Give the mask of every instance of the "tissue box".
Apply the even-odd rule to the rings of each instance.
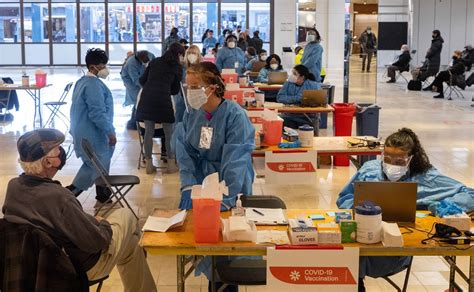
[[[341,234],[341,242],[344,243],[351,243],[356,242],[357,224],[354,220],[342,220],[339,222]]]
[[[289,231],[290,237],[292,244],[297,245],[313,245],[318,243],[318,234],[317,229],[314,225],[312,220],[308,218],[300,220],[305,222],[306,227],[301,226],[297,219],[288,219],[289,225]]]
[[[471,224],[471,220],[469,216],[465,213],[461,213],[463,214],[449,215],[442,218],[441,217],[440,223],[442,223],[453,227],[456,228],[461,231],[466,231],[470,230]]]
[[[388,223],[383,221],[382,224],[382,234],[381,236],[382,244],[387,247],[402,247],[404,244],[403,236],[402,235],[397,224],[398,223]]]
[[[231,226],[230,221],[232,219],[221,219],[222,230],[223,240],[225,242],[242,241],[257,242],[257,230],[256,225],[252,222],[247,221],[244,216],[232,216],[228,218],[235,217],[239,217],[245,220],[245,222],[247,225],[245,229],[231,230]]]
[[[342,239],[341,238],[341,231],[339,225],[338,225],[334,223],[319,223],[321,224],[317,224],[318,236],[318,243],[321,244],[340,244]]]

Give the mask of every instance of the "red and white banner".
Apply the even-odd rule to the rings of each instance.
[[[323,249],[302,249],[300,250],[288,249],[279,250],[274,248],[267,249],[267,282],[268,290],[273,292],[280,291],[357,291],[358,286],[359,248]]]
[[[315,150],[299,150],[295,151],[269,151],[265,152],[265,182],[268,184],[287,184],[291,182],[293,184],[312,184],[316,183],[317,153]]]

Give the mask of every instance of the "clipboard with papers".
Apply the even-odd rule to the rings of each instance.
[[[288,221],[285,214],[284,210],[280,208],[275,209],[265,208],[246,208],[245,216],[248,221],[252,221],[257,225],[288,225]]]

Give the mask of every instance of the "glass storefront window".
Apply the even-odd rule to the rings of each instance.
[[[265,42],[270,41],[270,25],[271,27],[270,18],[270,5],[269,0],[251,0],[249,7],[249,29],[252,37],[253,32],[258,30],[260,32],[259,37]]]
[[[206,30],[210,29],[214,31],[214,36],[216,39],[219,37],[217,29],[217,24],[218,10],[216,0],[212,1],[198,0],[193,2],[193,42],[200,43],[202,42],[202,38]]]
[[[189,34],[190,22],[190,18],[189,1],[179,0],[167,1],[164,6],[165,18],[165,37],[169,36],[172,28],[174,27],[178,28],[178,34],[180,38],[190,39]]]
[[[161,35],[162,25],[161,23],[162,19],[162,12],[161,5],[158,1],[158,3],[136,3],[137,19],[137,33],[139,42],[160,42],[162,39]]]
[[[81,32],[80,34],[81,42],[105,42],[105,11],[104,4],[88,3],[81,3],[80,10]]]
[[[133,42],[133,11],[131,3],[127,4],[121,4],[109,3],[109,16],[108,20],[109,26],[109,42]]]
[[[20,8],[19,4],[9,3],[11,4],[0,4],[0,43],[7,42],[11,42],[15,43],[20,42],[21,27],[20,12]]]
[[[49,42],[49,20],[48,5],[45,3],[24,3],[24,18],[25,42]]]
[[[239,0],[224,0],[221,6],[221,22],[222,22],[221,26],[222,30],[226,29],[230,29],[234,32],[237,28],[237,26],[241,26],[243,31],[245,31],[246,25],[246,3]]]
[[[52,25],[52,38],[53,42],[76,42],[77,38],[76,23],[77,18],[76,5],[75,3],[52,3],[52,17],[51,21]]]

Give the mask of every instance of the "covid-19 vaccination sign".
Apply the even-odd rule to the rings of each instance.
[[[302,250],[269,248],[267,251],[267,282],[268,290],[273,292],[288,291],[296,292],[301,291],[357,291],[358,286],[359,252],[359,248],[327,249],[308,249]]]
[[[300,150],[294,151],[269,151],[265,152],[265,182],[268,184],[286,184],[290,183],[295,184],[315,184],[317,179],[316,173],[317,165],[317,152],[313,150],[304,151]]]

